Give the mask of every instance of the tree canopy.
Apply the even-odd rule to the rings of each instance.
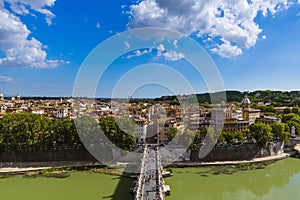
[[[263,147],[267,145],[267,143],[273,139],[273,134],[271,133],[271,129],[272,130],[270,126],[259,122],[260,123],[254,123],[249,126],[250,133],[254,136],[253,137],[259,145]]]

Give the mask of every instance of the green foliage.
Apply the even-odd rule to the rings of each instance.
[[[295,134],[299,136],[300,134],[300,123],[293,121],[289,121],[286,123],[290,129],[293,125],[295,128]]]
[[[261,147],[265,147],[269,141],[271,141],[273,138],[273,134],[271,133],[271,129],[272,130],[270,126],[259,122],[260,123],[254,123],[249,126],[249,129],[250,133],[256,141]]]
[[[228,144],[233,144],[239,141],[242,142],[246,141],[246,133],[244,132],[222,132],[222,133],[219,139],[219,143],[226,142]]]
[[[272,106],[295,106],[300,105],[300,92],[298,91],[293,91],[289,92],[283,91],[261,90],[259,90],[251,92],[229,91],[226,91],[227,102],[241,102],[246,93],[251,102],[255,103],[260,102],[266,102],[271,101],[272,103],[271,107]],[[196,95],[199,103],[201,104],[206,102],[211,103],[210,93],[204,93],[202,94],[198,94]],[[176,97],[174,96],[163,96],[163,97],[155,99],[157,101],[171,101],[176,99]],[[187,99],[184,100],[187,101]],[[218,93],[213,93],[216,94]]]
[[[132,127],[130,126],[134,126],[134,124],[130,122],[131,125],[128,125],[124,126],[126,130],[125,131],[120,128],[114,119],[102,117],[99,121],[101,129],[102,129],[104,133],[112,143],[116,145],[124,150],[130,151],[133,150],[133,147],[136,142],[136,140],[134,136]],[[118,119],[118,123],[119,123],[124,125],[128,119]],[[129,134],[126,132],[129,131]]]
[[[276,122],[271,125],[272,131],[271,131],[274,137],[274,139],[276,139],[280,141],[288,142],[288,141],[290,137],[290,135],[288,131],[287,132],[288,128],[287,125],[279,122]]]
[[[288,113],[290,114],[283,114],[282,119],[281,121],[287,125],[289,127],[285,127],[288,129],[292,127],[293,125],[295,128],[296,135],[300,135],[300,116],[298,114],[292,113]],[[286,132],[289,132],[289,130],[286,130]],[[293,111],[296,112],[296,110]]]
[[[166,135],[168,139],[168,141],[172,141],[173,139],[176,135],[179,130],[176,128],[170,128],[166,133]]]
[[[292,109],[292,113],[294,113],[298,115],[300,114],[300,110],[298,106],[294,106]]]
[[[55,119],[50,119],[44,116],[28,113],[19,113],[17,114],[7,114],[3,116],[0,120],[0,142],[1,150],[14,151],[40,151],[48,149],[61,149],[76,148],[80,141],[76,131],[75,125],[73,120],[66,120],[62,121]]]
[[[169,105],[178,105],[179,107],[180,104],[178,100],[173,100],[171,101],[170,101]]]
[[[260,106],[254,105],[251,107],[258,109],[260,109],[263,113],[267,114],[276,115],[278,114],[277,110],[272,106]]]
[[[192,147],[199,145],[202,141],[202,137],[201,132],[200,130],[196,130],[192,133],[194,134],[194,138],[191,146]]]
[[[100,138],[99,135],[101,128],[108,138],[115,144],[125,150],[132,150],[135,140],[133,128],[134,123],[130,123],[127,119],[120,120],[120,125],[125,124],[129,131],[129,135],[124,131],[120,129],[114,120],[109,118],[100,118],[100,124],[93,118],[86,116],[76,120],[76,127],[74,120],[65,120],[51,119],[44,116],[28,113],[17,113],[15,114],[6,114],[0,120],[0,151],[34,151],[79,149],[83,148],[81,141],[81,139],[89,139],[90,144],[99,144],[99,142],[103,142],[104,138]],[[81,138],[78,137],[77,128],[81,134]]]
[[[284,114],[288,114],[292,112],[293,111],[289,108],[285,108],[283,111]]]
[[[171,168],[167,168],[166,171],[170,171],[168,172],[173,173],[173,169]]]
[[[290,114],[285,114],[282,116],[282,120],[280,120],[284,123],[288,123],[290,121],[296,122],[300,123],[300,116],[294,113],[288,113]]]
[[[292,100],[290,104],[292,106],[300,106],[300,99],[298,98],[296,98]]]
[[[167,133],[167,137],[171,139],[172,137],[173,142],[180,144],[190,144],[190,148],[194,148],[202,142],[202,136],[200,131],[198,130],[193,131],[189,129],[185,129],[185,131],[180,133],[178,129],[177,131],[176,127],[175,129],[170,129]],[[174,136],[177,135],[176,137]]]

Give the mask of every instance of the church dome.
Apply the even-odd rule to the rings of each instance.
[[[245,96],[242,101],[241,103],[244,104],[250,104],[251,103],[248,97],[246,96]]]

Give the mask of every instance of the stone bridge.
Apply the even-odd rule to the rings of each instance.
[[[169,187],[164,185],[163,175],[162,177],[163,168],[161,164],[161,161],[160,156],[158,152],[158,147],[155,145],[145,145],[144,150],[139,176],[134,189],[134,199],[137,200],[162,200],[165,198],[165,194],[169,191]]]

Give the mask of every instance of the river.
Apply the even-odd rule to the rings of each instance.
[[[171,196],[167,197],[166,200],[196,200],[200,199],[211,200],[255,200],[259,199],[266,200],[300,199],[300,159],[289,158],[269,165],[263,169],[259,169],[235,172],[231,174],[212,175],[211,173],[206,173],[210,168],[173,168],[173,177],[165,178],[166,184],[171,185]],[[50,178],[24,178],[21,176],[15,176],[8,178],[0,179],[0,191],[1,199],[12,200],[98,200],[102,199],[125,200],[134,198],[129,194],[129,190],[132,185],[132,179],[108,175],[89,172],[73,172],[69,177],[64,179]]]
[[[205,176],[208,174],[202,173],[207,169],[199,168],[187,168],[173,169],[174,176],[166,179],[166,184],[171,185],[171,195],[166,200],[196,200],[200,199],[207,200],[271,200],[294,199],[300,199],[300,159],[289,158],[289,159],[282,160],[267,166],[263,169],[259,169],[234,172],[233,174],[211,175]]]

